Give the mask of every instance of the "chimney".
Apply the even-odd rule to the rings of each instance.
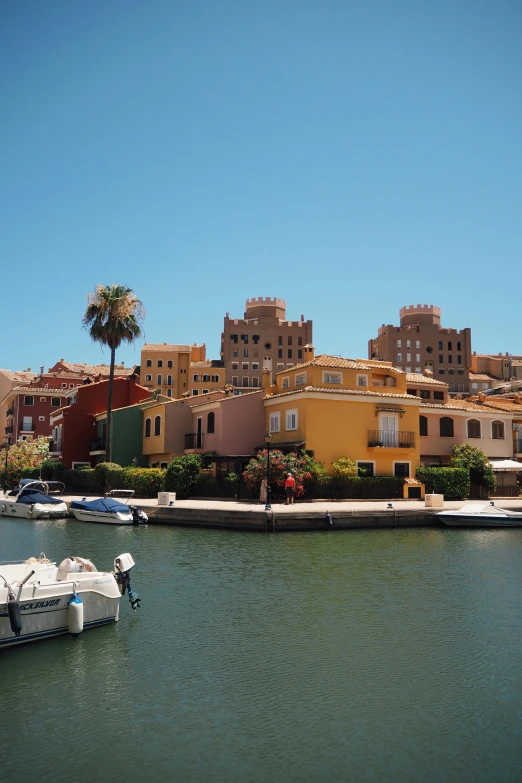
[[[262,373],[262,387],[265,393],[265,397],[271,394],[271,388],[272,384],[271,377],[271,370],[268,368],[263,368]]]
[[[304,346],[303,353],[303,362],[313,361],[314,357],[315,348],[316,347],[311,344],[307,344]]]

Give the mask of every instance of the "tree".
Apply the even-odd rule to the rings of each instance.
[[[296,453],[285,454],[278,449],[270,449],[270,474],[271,484],[282,488],[288,472],[291,472],[296,480],[295,494],[298,498],[304,494],[304,482],[323,474],[323,466],[303,451]],[[267,450],[265,449],[258,453],[256,457],[250,460],[243,474],[247,486],[252,487],[260,486],[261,482],[267,475]]]
[[[137,299],[133,291],[128,287],[119,285],[105,286],[98,285],[94,292],[89,293],[87,297],[87,308],[83,317],[83,323],[93,340],[109,347],[111,352],[108,392],[106,433],[106,460],[111,462],[111,421],[115,358],[116,349],[124,342],[132,343],[137,337],[141,336],[141,327],[144,316],[144,311],[141,301]]]
[[[10,446],[2,454],[4,481],[4,486],[13,486],[21,479],[23,470],[34,468],[41,468],[43,463],[47,459],[49,452],[49,439],[42,437],[34,440],[21,440]],[[7,473],[5,469],[7,466]]]
[[[469,470],[471,483],[483,485],[489,492],[495,488],[495,476],[490,462],[487,456],[483,451],[471,444],[454,445],[452,456],[449,463],[451,467],[467,468]]]

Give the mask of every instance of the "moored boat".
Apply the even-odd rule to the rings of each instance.
[[[68,557],[58,566],[43,555],[17,563],[0,563],[0,648],[67,633],[77,634],[85,629],[118,621],[120,598],[127,590],[133,611],[138,608],[140,600],[130,585],[130,570],[135,566],[131,554],[125,553],[114,560],[115,572],[99,572],[90,560],[77,557]]]
[[[79,521],[121,525],[144,524],[148,521],[148,516],[134,505],[130,506],[116,499],[115,495],[122,495],[129,500],[135,492],[131,490],[114,490],[106,497],[90,500],[72,501],[70,505],[70,511]]]
[[[439,512],[437,515],[446,526],[465,527],[496,528],[499,527],[522,527],[522,512],[512,511],[494,506],[492,502],[490,505],[479,503],[470,503],[457,510],[445,511]]]
[[[65,502],[59,497],[54,497],[49,493],[53,492],[61,495],[64,489],[64,484],[56,481],[50,482],[28,479],[22,479],[17,487],[0,497],[0,514],[7,517],[28,519],[59,518],[68,516],[68,510]]]

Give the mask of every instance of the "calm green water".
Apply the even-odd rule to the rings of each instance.
[[[125,597],[117,625],[87,631],[77,639],[66,636],[0,652],[0,779],[14,783],[37,777],[39,783],[81,781],[277,782],[319,781],[401,783],[522,781],[522,531],[405,530],[264,535],[158,528],[128,529],[69,522],[25,522],[0,519],[0,560],[18,559],[44,552],[57,561],[70,554],[91,557],[99,568],[111,568],[114,556],[129,550],[137,561],[133,584],[142,596],[142,609],[134,615]]]

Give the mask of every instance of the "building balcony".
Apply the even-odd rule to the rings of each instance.
[[[96,455],[104,454],[106,450],[106,445],[105,438],[92,439],[90,445],[90,451],[89,453],[91,456]]]
[[[189,433],[185,435],[185,451],[190,450],[203,449],[203,433]]]
[[[14,415],[14,409],[15,408],[11,407],[7,409],[6,414],[7,417],[10,417]]]
[[[12,425],[10,425],[5,427],[5,434],[12,434],[14,429]]]
[[[415,433],[406,431],[382,430],[370,430],[368,433],[368,447],[382,449],[415,448]]]

